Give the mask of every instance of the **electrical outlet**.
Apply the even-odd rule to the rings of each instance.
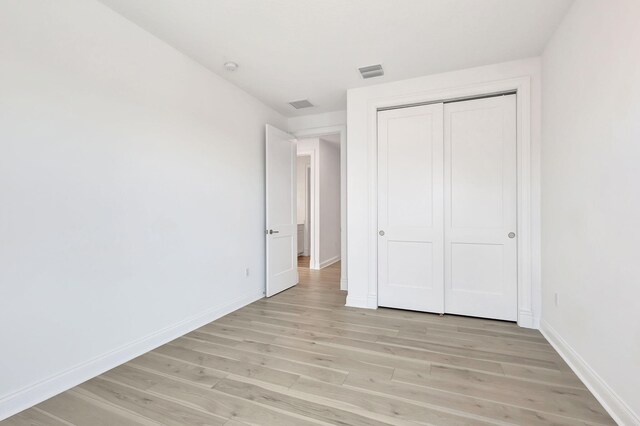
[[[245,270],[245,277],[249,277],[250,275],[250,268],[247,267]]]
[[[555,306],[558,307],[560,302],[559,294],[557,293],[555,293]]]

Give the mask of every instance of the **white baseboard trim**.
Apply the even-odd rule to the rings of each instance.
[[[319,256],[311,256],[310,258],[309,269],[318,270],[320,270],[320,264],[318,259],[315,259]]]
[[[377,299],[374,295],[372,302],[372,296],[368,296],[364,298],[360,298],[347,295],[346,302],[345,306],[350,307],[369,309],[377,309]]]
[[[377,295],[368,295],[367,298],[367,307],[371,309],[377,309],[378,307],[378,302]]]
[[[543,335],[593,394],[606,410],[619,425],[624,426],[640,425],[640,416],[631,409],[607,384],[568,343],[559,334],[556,330],[543,320],[542,320],[540,330]]]
[[[340,290],[347,291],[348,289],[348,283],[347,279],[341,279],[340,282]]]
[[[340,255],[336,256],[335,256],[322,262],[320,262],[319,269],[322,269],[335,263],[339,261],[340,261]]]
[[[20,390],[0,398],[0,420],[7,418],[105,372],[111,369],[215,320],[263,297],[263,290],[240,297],[230,302],[198,314],[99,356]]]
[[[531,311],[519,311],[517,323],[519,327],[534,329],[540,329],[540,323],[539,318],[534,317]]]
[[[346,300],[346,304],[344,305],[348,307],[361,308],[369,308],[366,298],[359,298],[348,295],[347,295]]]

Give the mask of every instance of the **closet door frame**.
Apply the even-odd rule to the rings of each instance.
[[[539,328],[539,319],[534,314],[534,296],[537,300],[540,296],[539,272],[532,269],[534,254],[531,249],[532,241],[532,181],[531,118],[531,82],[529,76],[502,80],[462,87],[435,90],[412,94],[381,97],[369,101],[367,111],[368,166],[370,179],[368,199],[369,205],[369,257],[368,266],[370,278],[366,303],[367,307],[378,308],[377,293],[378,279],[377,274],[378,264],[377,241],[378,236],[377,199],[378,188],[377,175],[377,113],[381,110],[406,107],[418,105],[509,93],[516,93],[516,101],[517,189],[517,223],[518,315],[517,322],[520,326],[530,328]],[[536,273],[536,284],[534,289],[532,277]],[[536,156],[536,164],[540,163]]]

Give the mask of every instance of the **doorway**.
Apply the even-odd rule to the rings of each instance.
[[[340,271],[344,237],[341,224],[344,217],[342,201],[344,195],[342,177],[344,159],[341,155],[341,147],[345,142],[343,129],[338,129],[336,133],[328,132],[314,138],[299,138],[266,124],[266,154],[265,158],[266,182],[265,210],[266,260],[266,296],[270,297],[297,284],[300,276],[298,262],[312,274],[317,270],[334,265],[332,269]]]
[[[318,137],[302,138],[297,140],[297,205],[298,267],[319,270],[341,261],[342,240],[341,229],[341,199],[342,195],[341,186],[341,161],[340,138],[338,134],[329,134]]]
[[[516,321],[517,317],[517,276],[516,207],[517,203],[516,136],[516,94],[487,98],[409,107],[378,112],[378,304],[382,306],[440,313],[449,313]]]

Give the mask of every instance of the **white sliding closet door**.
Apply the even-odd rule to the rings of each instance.
[[[439,313],[444,312],[443,253],[444,246],[443,227],[443,104],[430,105],[382,111],[378,114],[378,304],[382,306]]]
[[[444,256],[445,312],[450,313],[508,320],[517,320],[517,277],[516,208],[517,204],[516,179],[516,95],[504,96],[444,104],[444,182],[445,252]]]

